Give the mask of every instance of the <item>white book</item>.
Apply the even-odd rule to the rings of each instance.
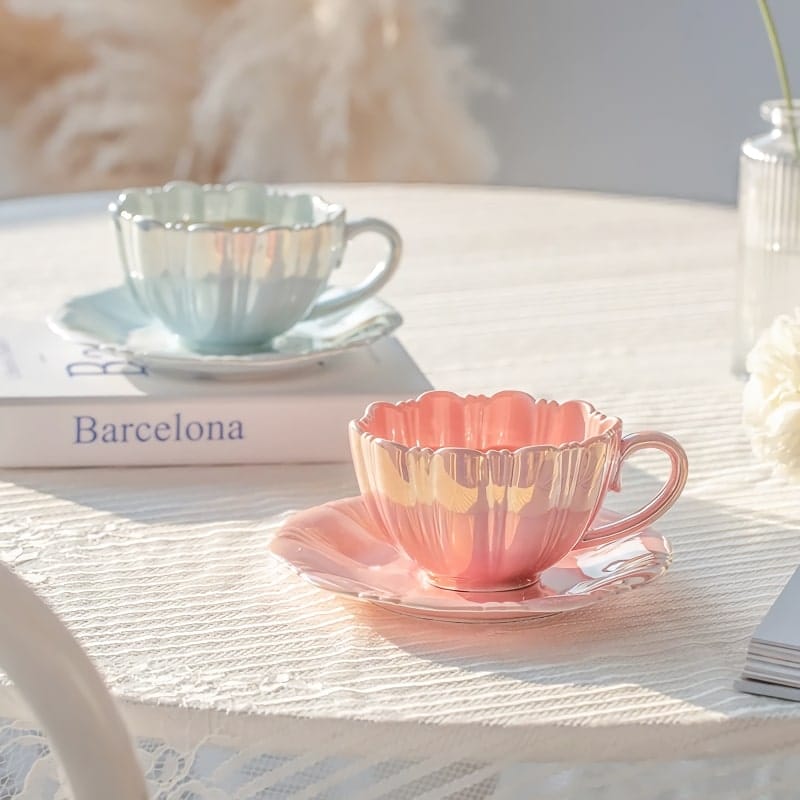
[[[368,403],[377,400],[396,401],[416,396],[432,387],[400,343],[393,337],[290,372],[270,375],[267,380],[225,381],[166,377],[93,348],[61,340],[42,323],[0,320],[0,467],[54,467],[199,464],[336,462],[350,460],[346,423],[362,414]]]

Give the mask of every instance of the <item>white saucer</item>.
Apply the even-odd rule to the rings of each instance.
[[[87,344],[145,366],[154,371],[191,376],[222,378],[258,377],[319,361],[349,350],[366,346],[390,334],[402,324],[402,317],[392,306],[378,298],[372,298],[351,309],[299,323],[273,341],[268,349],[242,355],[209,355],[196,353],[186,348],[176,335],[141,311],[125,285],[108,290],[72,298],[47,320],[51,329],[62,338]]]
[[[584,608],[652,581],[662,575],[671,563],[672,549],[668,540],[650,527],[619,541],[576,549],[543,573],[536,584],[521,589],[498,592],[465,592],[438,588],[429,583],[417,566],[390,541],[373,522],[361,496],[339,500],[299,512],[289,519],[269,544],[269,549],[301,576],[318,587],[357,601],[365,601],[402,614],[428,619],[452,622],[517,622]],[[604,508],[597,519],[603,524],[618,519],[619,515]]]

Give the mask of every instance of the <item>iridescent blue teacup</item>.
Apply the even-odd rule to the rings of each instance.
[[[345,209],[312,194],[291,194],[253,183],[202,186],[189,182],[173,182],[161,187],[125,190],[109,208],[115,226],[121,259],[130,289],[143,310],[179,336],[188,347],[199,352],[236,354],[257,350],[301,320],[321,316],[355,305],[381,289],[396,271],[401,253],[401,238],[395,229],[385,221],[369,218],[347,223]],[[327,288],[331,273],[340,264],[348,239],[367,231],[383,234],[389,242],[388,254],[361,283],[349,289]]]

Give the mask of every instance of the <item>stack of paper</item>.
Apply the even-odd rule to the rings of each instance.
[[[800,701],[800,620],[800,568],[793,575],[755,632],[748,647],[746,662],[741,679],[735,682],[736,688],[744,692],[791,700]]]

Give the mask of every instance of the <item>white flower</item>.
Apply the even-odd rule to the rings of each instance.
[[[800,481],[800,308],[791,316],[779,316],[762,335],[748,357],[747,368],[750,374],[743,396],[743,420],[756,455],[793,479]]]

